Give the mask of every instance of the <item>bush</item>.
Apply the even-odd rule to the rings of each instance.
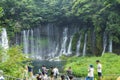
[[[7,75],[15,77],[21,77],[21,73],[24,73],[22,72],[23,70],[24,63],[23,62],[28,60],[22,52],[22,49],[18,46],[14,46],[12,47],[8,50],[6,54],[7,54],[8,57],[6,61],[4,62],[0,62],[0,69],[2,69],[5,75]],[[4,50],[0,50],[0,53],[4,53],[2,51]],[[0,58],[2,58],[1,56]]]

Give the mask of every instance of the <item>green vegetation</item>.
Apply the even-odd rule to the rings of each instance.
[[[114,78],[118,77],[118,74],[120,74],[120,67],[119,69],[120,63],[119,65],[120,61],[120,58],[119,60],[120,56],[116,55],[112,53],[107,53],[101,57],[74,57],[76,56],[72,57],[68,58],[69,57],[65,58],[67,57],[62,57],[62,59],[67,60],[67,64],[65,65],[65,69],[66,69],[70,66],[72,67],[73,73],[74,75],[79,77],[83,76],[81,77],[85,76],[83,77],[87,76],[88,70],[88,68],[90,64],[94,65],[95,72],[94,70],[95,77],[97,77],[97,70],[96,66],[97,68],[96,60],[100,60],[102,65],[103,76],[104,80],[115,80]]]
[[[120,22],[120,13],[119,9],[120,5],[120,0],[1,0],[0,3],[0,27],[4,27],[7,28],[8,35],[9,37],[9,41],[10,39],[12,44],[16,40],[13,40],[15,36],[15,33],[17,33],[21,31],[23,29],[25,29],[37,27],[40,25],[45,25],[50,23],[60,27],[63,26],[72,26],[74,25],[80,27],[80,28],[83,34],[84,32],[92,34],[92,35],[89,35],[88,41],[89,43],[88,45],[93,47],[90,47],[86,50],[89,50],[88,54],[93,54],[93,52],[95,52],[94,55],[102,55],[99,53],[101,53],[103,49],[102,48],[103,45],[101,44],[103,39],[103,35],[105,32],[108,37],[108,41],[106,42],[112,41],[114,45],[114,47],[113,45],[114,51],[112,52],[119,53],[120,51],[120,50],[116,48],[120,45]],[[73,51],[77,50],[75,48],[75,46],[77,37],[73,37],[75,38],[72,45],[73,47]],[[95,41],[91,41],[92,38],[93,38],[96,39]],[[95,37],[94,38],[93,36],[97,36]]]
[[[14,46],[12,47],[8,50],[6,54],[7,55],[6,58],[8,56],[7,60],[3,62],[2,61],[2,54],[4,53],[5,54],[3,50],[4,49],[0,49],[0,56],[1,54],[0,59],[0,69],[3,70],[5,75],[7,75],[19,78],[22,77],[23,69],[25,64],[24,63],[29,60],[29,59],[25,57],[26,56],[22,53],[22,49],[21,48],[17,46]]]

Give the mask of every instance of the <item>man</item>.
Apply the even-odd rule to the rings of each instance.
[[[96,60],[97,66],[98,78],[98,80],[102,80],[102,66],[99,60]]]
[[[69,67],[66,72],[67,72],[67,80],[71,79],[70,78],[71,75],[72,77],[72,71],[71,67]]]
[[[56,66],[53,70],[54,74],[53,74],[56,79],[57,79],[57,77],[59,73],[59,71],[57,67]]]

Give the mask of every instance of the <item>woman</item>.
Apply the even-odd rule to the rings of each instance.
[[[88,69],[88,75],[87,80],[94,80],[94,70],[93,65],[90,65]]]

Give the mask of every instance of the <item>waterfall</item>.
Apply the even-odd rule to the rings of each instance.
[[[71,35],[70,40],[67,52],[66,56],[67,55],[72,54],[71,47],[72,49],[72,43],[73,35],[72,37]]]
[[[23,50],[25,50],[23,52],[28,55],[29,51],[28,53],[29,49],[28,50],[29,46],[29,30],[25,31],[24,29],[23,34],[23,43],[24,41],[23,48],[24,46]]]
[[[103,38],[103,48],[102,55],[104,55],[106,49],[107,43],[107,36],[105,32],[104,31]]]
[[[72,27],[70,28],[69,26],[65,27],[58,27],[54,25],[49,24],[47,25],[41,25],[38,27],[32,28],[27,30],[23,30],[19,35],[21,35],[18,40],[14,40],[19,42],[16,43],[20,43],[17,45],[23,44],[23,53],[25,53],[27,57],[28,57],[41,60],[50,60],[57,57],[61,56],[62,54],[67,55],[72,54],[71,47],[72,49],[72,44],[73,34],[75,34],[77,32],[75,26],[74,28]],[[72,37],[70,37],[68,41],[68,38],[70,36]],[[15,38],[16,39],[18,39],[18,38],[19,37]],[[16,35],[17,37],[17,34]]]
[[[48,25],[44,27],[39,26],[41,27],[37,28],[35,28],[22,31],[23,39],[23,41],[19,43],[23,43],[23,51],[26,55],[27,53],[27,56],[37,59],[47,59],[52,58],[56,56],[59,50],[58,47],[59,47],[59,43],[57,43],[57,40],[60,40],[58,39],[59,37],[59,33],[56,37],[57,30],[54,26]]]
[[[83,50],[83,56],[87,55],[86,54],[86,50],[87,40],[87,33],[85,33],[84,45]]]
[[[30,30],[31,36],[31,40],[30,44],[31,48],[31,53],[32,55],[30,56],[33,56],[35,52],[34,51],[34,41],[33,30],[32,29]]]
[[[66,45],[68,37],[67,36],[68,28],[65,28],[63,34],[63,38],[62,45],[60,53],[60,55],[63,54],[67,55],[66,54]]]
[[[53,56],[57,55],[59,48],[59,46],[58,43],[55,49],[55,55]]]
[[[76,52],[76,56],[79,56],[80,55],[80,51],[81,41],[81,34],[80,37],[77,43],[76,49],[77,47]]]
[[[4,49],[8,49],[9,47],[8,42],[7,33],[5,28],[2,28],[2,33],[1,37],[2,41],[1,44],[2,42],[2,46]]]
[[[7,55],[7,49],[9,48],[8,41],[7,33],[5,28],[2,28],[1,37],[1,45],[4,50],[3,49],[4,53],[1,54],[3,54],[2,58],[2,62],[6,61],[8,56]]]
[[[40,34],[41,32],[39,28],[35,28],[33,34],[35,37],[34,38],[35,40],[33,46],[35,48],[31,48],[34,50],[34,54],[33,52],[34,56],[33,57],[37,59],[40,59],[41,60],[43,55],[44,58],[43,54],[42,56],[42,51],[44,54],[44,50],[41,48],[42,42],[41,44],[42,39]],[[32,36],[31,34],[30,36]],[[32,52],[31,51],[31,53],[32,53]]]
[[[112,52],[112,39],[110,37],[109,42],[109,52],[113,53]]]

